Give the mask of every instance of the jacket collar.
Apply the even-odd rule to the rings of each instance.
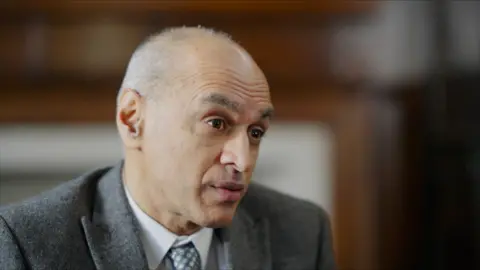
[[[111,168],[104,176],[99,179],[96,193],[94,199],[92,217],[82,216],[82,223],[87,241],[92,257],[97,269],[148,269],[146,258],[141,244],[138,224],[132,213],[125,194],[121,175],[123,163]]]
[[[263,218],[253,219],[240,203],[231,226],[228,228],[222,229],[226,232],[230,245],[231,245],[230,252],[234,270],[271,270],[271,257],[269,241],[269,224],[267,219]]]

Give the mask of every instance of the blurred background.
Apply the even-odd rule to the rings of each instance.
[[[0,3],[2,13],[0,29],[0,74],[2,81],[0,96],[0,206],[21,200],[90,170],[116,163],[122,155],[114,124],[115,97],[130,55],[144,37],[167,26],[200,25],[228,32],[253,55],[266,74],[270,83],[277,114],[272,130],[262,146],[254,181],[323,206],[331,216],[339,270],[452,269],[479,269],[480,122],[480,1],[347,1],[343,0],[277,1],[4,1]]]

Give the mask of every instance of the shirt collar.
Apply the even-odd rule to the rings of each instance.
[[[199,253],[202,264],[202,269],[205,269],[213,233],[213,229],[209,228],[203,228],[194,234],[187,236],[179,236],[169,231],[163,226],[145,213],[137,204],[131,196],[126,186],[125,185],[125,190],[129,205],[138,221],[140,226],[140,235],[141,239],[147,259],[148,264],[150,269],[157,269],[158,265],[160,264],[170,248],[174,246],[179,246],[191,241]]]

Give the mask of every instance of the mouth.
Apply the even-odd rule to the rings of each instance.
[[[216,184],[210,186],[216,191],[217,195],[218,193],[219,199],[223,202],[235,202],[239,201],[242,197],[246,189],[246,185],[234,182],[223,182]]]

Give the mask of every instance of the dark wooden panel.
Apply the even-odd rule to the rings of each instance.
[[[25,27],[2,25],[0,28],[0,40],[3,42],[0,42],[0,72],[4,74],[8,73],[13,70],[18,73],[25,67],[27,61],[26,46],[25,47],[26,42]]]
[[[148,24],[129,24],[125,22],[100,21],[81,24],[39,24],[13,25],[0,28],[0,38],[7,41],[0,52],[0,57],[3,66],[9,68],[2,71],[2,75],[17,79],[27,73],[54,77],[114,77],[120,79],[131,54],[136,46],[154,27]],[[234,24],[225,23],[216,27],[229,33],[252,54],[271,81],[277,80],[310,83],[315,84],[329,76],[328,71],[328,40],[325,31],[320,28],[285,28],[260,26],[253,28],[247,28]]]
[[[73,84],[68,79],[67,81],[29,83],[17,84],[13,87],[7,84],[5,89],[13,89],[9,91],[3,91],[0,101],[0,124],[13,123],[73,123],[110,122],[114,120],[116,94],[121,81],[103,80]],[[288,87],[272,89],[272,97],[276,111],[276,118],[282,120],[317,120],[320,113],[324,118],[334,113],[336,105],[343,95],[340,87],[332,85],[321,88],[300,88]]]
[[[94,1],[90,0],[74,1],[58,1],[48,0],[44,1],[26,0],[21,1],[19,0],[1,1],[0,8],[10,12],[22,12],[26,11],[43,12],[86,12],[94,10],[110,11],[121,11],[136,12],[148,10],[163,11],[182,11],[186,10],[190,11],[203,12],[207,11],[224,12],[232,11],[239,12],[306,12],[329,13],[345,13],[362,11],[372,6],[371,1],[324,0],[323,1],[313,0],[282,0],[278,1],[266,0],[221,1],[173,0],[141,1]]]
[[[0,103],[0,123],[69,123],[82,122],[86,123],[95,122],[111,122],[114,120],[115,104],[115,90],[109,85],[99,85],[97,89],[90,89],[81,85],[78,88],[68,85],[57,84],[59,85],[49,85],[47,90],[42,89],[37,85],[32,85],[28,91],[24,89],[2,93],[2,97]],[[104,87],[113,91],[99,91],[97,90]],[[66,86],[71,91],[65,91]]]
[[[0,5],[6,15],[1,17],[0,37],[3,41],[0,48],[0,77],[10,92],[0,103],[7,114],[2,114],[2,121],[54,121],[60,118],[67,122],[70,114],[72,121],[104,121],[106,113],[100,109],[97,120],[93,119],[94,115],[72,112],[80,107],[74,104],[67,106],[72,111],[59,116],[55,113],[42,113],[38,117],[16,108],[23,108],[22,99],[17,100],[15,96],[37,95],[33,91],[38,91],[47,96],[81,96],[85,93],[62,93],[87,90],[98,91],[97,95],[106,95],[117,90],[132,51],[145,36],[164,27],[184,25],[202,25],[226,31],[252,54],[266,74],[273,91],[284,93],[302,91],[302,89],[324,90],[333,80],[329,73],[329,41],[328,30],[322,25],[328,16],[357,10],[356,4],[351,1],[256,1],[254,6],[250,0],[245,2],[235,1],[205,1],[125,1],[117,5],[107,1],[98,2],[90,1],[4,1]],[[279,12],[288,6],[297,7],[289,11]]]
[[[341,102],[337,103],[334,110],[336,113],[330,121],[335,135],[335,154],[334,211],[334,235],[339,269],[374,270],[379,270],[377,262],[378,242],[376,231],[377,218],[376,183],[373,178],[372,147],[374,140],[372,136],[372,129],[370,102],[367,98],[353,94],[342,98]]]

